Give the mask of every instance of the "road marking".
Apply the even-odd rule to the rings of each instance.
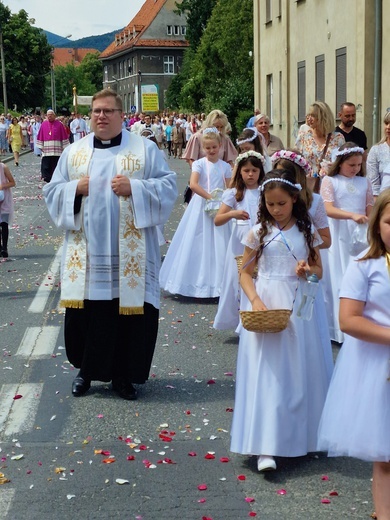
[[[0,495],[0,510],[3,518],[6,518],[8,513],[15,494],[15,489],[2,489]]]
[[[23,338],[16,353],[17,356],[35,359],[49,356],[53,353],[56,346],[58,336],[60,330],[60,326],[47,326],[45,327],[28,327],[25,331]]]
[[[57,276],[59,272],[62,252],[62,247],[60,247],[45,277],[40,285],[34,298],[27,312],[36,313],[41,313],[44,311],[47,301],[52,290]]]
[[[0,391],[0,432],[7,436],[19,433],[30,431],[33,427],[43,388],[43,383],[29,384],[11,384],[3,385]],[[17,395],[23,396],[21,398],[15,399]]]

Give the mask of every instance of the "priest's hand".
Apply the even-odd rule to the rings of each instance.
[[[111,185],[113,192],[118,196],[130,196],[132,192],[131,189],[130,179],[122,175],[116,175],[112,180]]]
[[[76,196],[79,195],[89,196],[89,176],[83,176],[78,182],[76,190]]]

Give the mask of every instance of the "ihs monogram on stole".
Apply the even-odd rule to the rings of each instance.
[[[87,149],[86,148],[82,148],[82,149],[76,151],[71,157],[71,164],[72,166],[76,171],[80,166],[84,166],[88,162],[89,158],[89,154]],[[88,174],[86,172],[85,174],[81,174],[81,176],[84,176]]]
[[[130,153],[129,154],[123,157],[121,161],[121,164],[123,171],[122,173],[127,176],[131,176],[135,171],[139,171],[141,168],[140,161],[138,157]]]

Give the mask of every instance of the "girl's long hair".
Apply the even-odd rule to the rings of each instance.
[[[262,141],[262,137],[258,134],[257,130],[250,128],[245,128],[238,137],[237,141],[253,138],[255,130],[257,134],[255,138],[250,141],[254,146],[254,151],[261,153],[264,157],[264,149]],[[238,145],[239,149],[240,145]]]
[[[265,175],[262,162],[260,159],[254,156],[249,156],[249,157],[240,161],[238,165],[231,183],[229,188],[236,188],[236,193],[235,197],[238,203],[243,200],[246,187],[241,172],[242,167],[249,163],[254,167],[260,169],[260,173],[258,181],[259,186],[262,182]]]
[[[380,193],[370,214],[368,228],[368,236],[369,248],[367,252],[359,261],[362,261],[370,259],[377,259],[386,254],[387,250],[380,234],[380,220],[384,211],[390,203],[390,189],[387,189]]]
[[[352,157],[358,155],[362,156],[362,154],[355,152],[353,152],[348,154],[337,156],[335,160],[331,165],[328,172],[328,177],[332,177],[339,174],[341,165],[343,164],[343,162]],[[341,151],[345,149],[357,147],[358,145],[352,142],[347,142],[341,146],[340,146],[339,150]],[[362,165],[360,171],[355,175],[358,176],[365,177],[365,170],[364,165],[362,160]]]
[[[259,232],[259,236],[260,248],[257,256],[260,257],[265,244],[265,237],[269,234],[271,225],[273,224],[273,219],[266,206],[265,194],[275,188],[279,188],[286,192],[292,199],[296,198],[292,210],[292,216],[295,217],[298,230],[303,233],[306,241],[309,252],[309,258],[316,262],[317,255],[313,245],[314,240],[312,230],[312,222],[306,205],[302,198],[298,189],[277,179],[283,179],[288,180],[292,185],[296,184],[295,176],[286,170],[273,170],[265,175],[264,182],[271,179],[271,181],[262,186],[258,216],[258,221],[261,225]]]

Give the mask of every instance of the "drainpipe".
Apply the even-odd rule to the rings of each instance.
[[[378,115],[381,84],[381,74],[382,52],[382,0],[375,0],[375,26],[374,59],[374,81],[373,104],[373,143],[378,142],[378,123],[379,119]]]

